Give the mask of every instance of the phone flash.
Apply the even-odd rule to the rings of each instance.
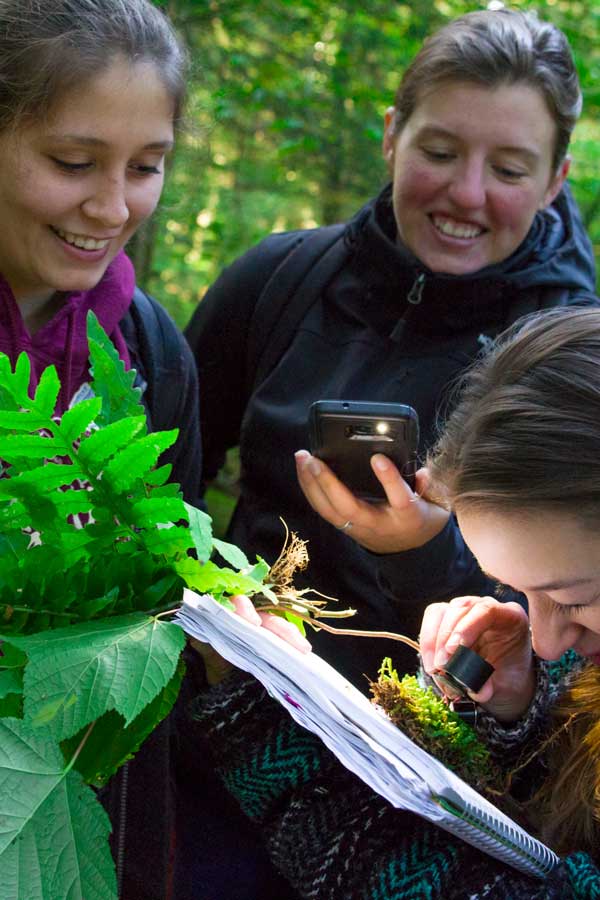
[[[376,423],[375,429],[377,433],[383,435],[388,433],[389,429],[389,423],[381,421],[381,422]]]

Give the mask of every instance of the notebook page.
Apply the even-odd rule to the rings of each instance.
[[[506,861],[517,864],[512,858],[508,859],[504,844],[494,853],[488,834],[484,842],[477,842],[476,835],[435,799],[440,796],[459,797],[477,815],[509,833],[513,839],[529,847],[533,839],[523,829],[437,760],[415,744],[362,694],[330,665],[314,653],[303,654],[265,629],[252,625],[208,596],[200,596],[186,589],[182,607],[175,619],[187,633],[212,645],[216,651],[233,664],[258,678],[270,694],[282,704],[299,724],[318,735],[343,764],[393,805],[419,814]]]

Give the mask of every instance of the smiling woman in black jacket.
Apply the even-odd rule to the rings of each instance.
[[[393,181],[338,232],[338,267],[310,305],[289,285],[303,275],[299,255],[323,230],[271,235],[225,270],[198,308],[187,330],[200,372],[205,481],[215,477],[228,448],[240,443],[241,493],[228,536],[236,544],[273,562],[282,547],[281,518],[309,544],[310,562],[306,583],[356,609],[353,627],[400,631],[416,636],[425,603],[459,594],[491,591],[452,522],[410,491],[393,467],[381,473],[390,501],[375,507],[358,500],[307,452],[294,453],[308,444],[307,409],[317,399],[396,401],[412,405],[419,414],[423,456],[447,407],[449,388],[468,363],[488,346],[492,338],[525,313],[575,302],[596,303],[593,253],[565,179],[569,166],[567,147],[582,101],[568,42],[559,30],[531,15],[505,10],[473,12],[447,25],[427,41],[403,77],[394,105],[386,114],[384,152]],[[380,641],[334,638],[320,631],[313,640],[315,648],[363,690],[386,654],[402,669],[414,668],[414,654]],[[256,384],[252,382],[256,306],[270,278],[269,295],[287,308],[269,336],[282,350]],[[284,319],[294,305],[301,310],[299,323],[286,335]]]

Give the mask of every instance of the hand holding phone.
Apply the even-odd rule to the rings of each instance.
[[[366,549],[379,554],[397,553],[423,546],[445,527],[450,513],[421,496],[427,487],[427,473],[423,470],[415,473],[418,442],[418,427],[416,412],[406,405],[322,400],[312,406],[309,417],[312,455],[303,449],[296,452],[296,467],[299,484],[308,502],[318,515]],[[374,474],[371,459],[375,453],[378,475]],[[407,482],[415,484],[416,494],[411,490]]]
[[[312,404],[309,411],[309,432],[311,453],[324,461],[345,486],[359,498],[375,502],[386,501],[385,491],[372,470],[370,459],[375,454],[383,454],[392,461],[409,485],[414,490],[419,432],[417,415],[413,407],[397,403],[321,400]]]

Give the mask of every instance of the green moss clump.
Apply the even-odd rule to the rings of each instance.
[[[420,686],[415,676],[405,675],[401,679],[392,667],[391,659],[385,658],[382,664],[377,682],[372,682],[370,687],[374,702],[384,709],[390,720],[417,744],[431,754],[482,793],[496,793],[502,782],[500,772],[486,747],[480,742],[474,729],[456,713],[430,688],[425,689]]]

